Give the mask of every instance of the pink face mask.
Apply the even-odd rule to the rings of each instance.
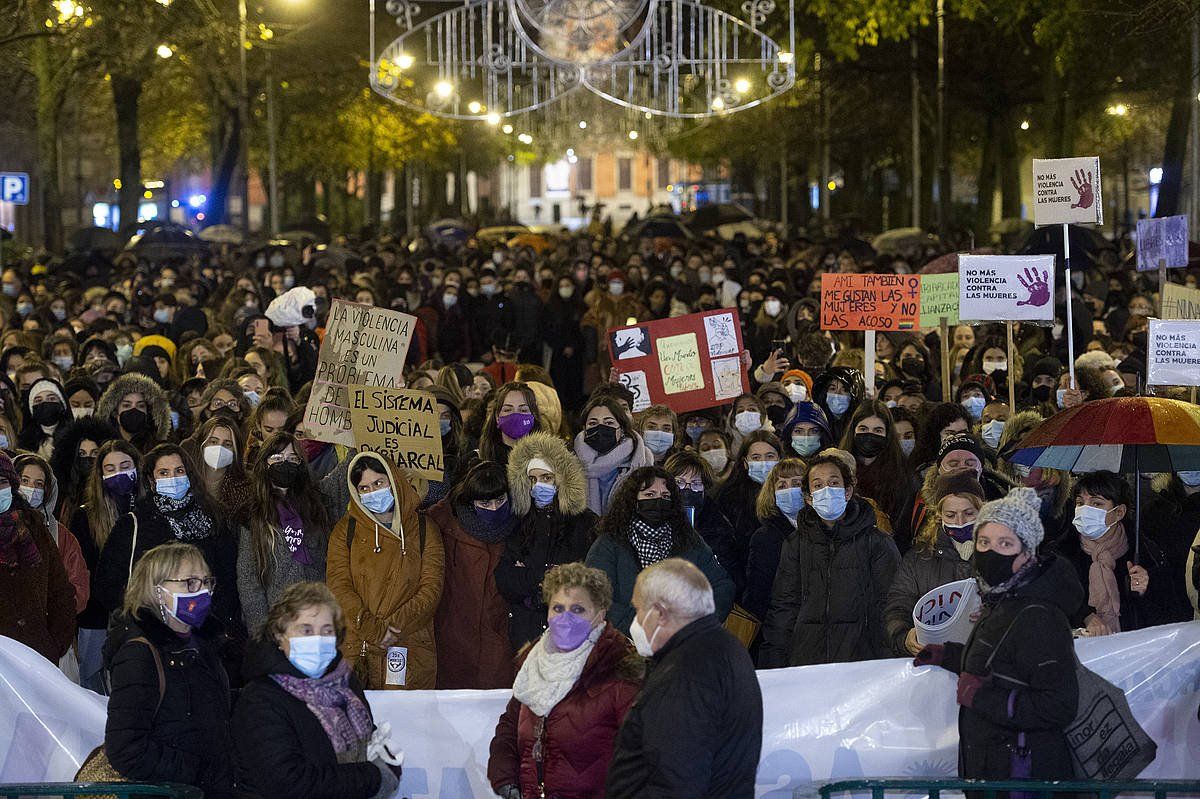
[[[554,617],[547,622],[552,642],[559,651],[574,651],[587,639],[593,628],[593,623],[587,619],[574,613],[568,611]]]

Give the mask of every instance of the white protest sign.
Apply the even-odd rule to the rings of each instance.
[[[1149,325],[1147,361],[1148,371],[1147,383],[1152,385],[1200,386],[1200,320],[1168,320],[1150,319]]]
[[[1186,215],[1172,216],[1138,220],[1136,230],[1137,271],[1150,271],[1157,270],[1161,264],[1168,268],[1179,268],[1188,266],[1188,224]]]
[[[1054,316],[1055,259],[1052,255],[1005,256],[961,255],[959,259],[959,287],[960,291],[959,316],[962,321],[1052,321]]]
[[[1056,159],[1033,159],[1033,213],[1036,226],[1070,223],[1099,225],[1103,224],[1100,162],[1098,157],[1076,157]]]

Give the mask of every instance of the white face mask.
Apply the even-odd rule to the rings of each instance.
[[[205,447],[203,451],[204,462],[211,468],[216,469],[222,469],[232,464],[234,457],[233,451],[226,447],[218,445],[211,445]]]
[[[763,307],[766,314],[771,317],[778,316],[782,309],[781,303],[778,299],[770,298],[764,302]]]
[[[714,449],[712,450],[704,451],[700,453],[701,457],[705,459],[714,470],[719,473],[723,472],[728,464],[728,453],[723,449]]]
[[[624,288],[624,284],[619,281],[610,281],[609,286],[609,291],[611,295],[616,296],[623,294]]]
[[[992,420],[982,426],[981,431],[981,436],[985,444],[993,449],[997,449],[1006,424],[1004,420]]]
[[[654,634],[648,638],[645,630],[635,614],[635,618],[630,625],[630,636],[637,652],[644,657],[652,657],[655,651],[653,647],[654,641],[658,633],[661,628],[661,624],[656,628]]]
[[[1073,522],[1074,527],[1083,537],[1094,540],[1103,536],[1116,522],[1110,524],[1106,523],[1108,512],[1100,508],[1088,505],[1080,505],[1076,507]]]
[[[805,384],[801,383],[792,383],[783,388],[793,403],[798,403],[807,400],[807,388]]]
[[[752,410],[746,410],[736,414],[734,420],[734,426],[742,435],[746,435],[762,427],[761,415],[758,411]]]
[[[1200,471],[1187,470],[1176,472],[1176,474],[1184,485],[1190,487],[1195,487],[1200,486]]]
[[[983,372],[989,375],[997,371],[1007,371],[1008,368],[1007,361],[985,361],[982,365]]]

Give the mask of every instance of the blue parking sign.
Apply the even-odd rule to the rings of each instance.
[[[26,205],[29,201],[29,177],[27,173],[0,173],[0,201],[21,205]]]

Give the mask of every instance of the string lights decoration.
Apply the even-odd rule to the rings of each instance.
[[[569,94],[588,93],[630,110],[664,118],[698,119],[745,110],[782,94],[795,85],[795,0],[788,0],[786,11],[777,8],[775,0],[747,0],[740,6],[745,19],[691,0],[423,0],[370,0],[371,88],[391,101],[443,117],[499,124],[504,119],[551,106]],[[375,39],[378,2],[402,32],[379,51]],[[778,12],[787,16],[781,23],[783,47],[763,29]]]

